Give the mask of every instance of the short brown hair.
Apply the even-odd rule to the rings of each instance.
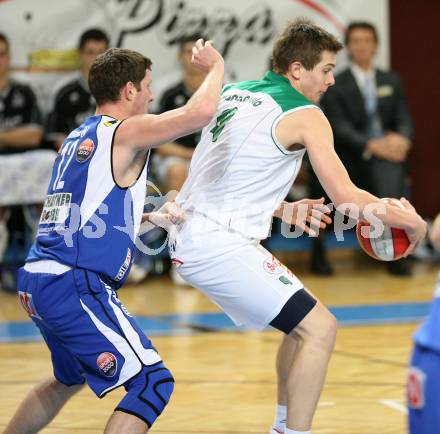
[[[275,41],[272,54],[272,68],[274,72],[282,74],[288,71],[289,66],[295,61],[299,61],[307,70],[311,70],[319,63],[323,51],[328,51],[336,53],[343,48],[343,45],[331,34],[307,19],[301,18],[294,21],[289,22],[282,32],[280,33]]]
[[[120,91],[128,82],[132,82],[139,91],[140,87],[140,82],[144,79],[146,70],[151,69],[152,61],[141,54],[135,51],[119,48],[111,48],[104,53],[98,56],[91,66],[88,79],[90,90],[96,101],[97,106],[107,102],[115,102],[119,100]]]

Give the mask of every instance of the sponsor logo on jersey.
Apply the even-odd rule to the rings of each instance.
[[[112,353],[108,352],[103,352],[98,356],[97,361],[97,366],[100,371],[104,376],[108,377],[112,377],[116,374],[117,370],[117,360],[116,356]]]
[[[79,146],[76,152],[76,160],[80,163],[82,163],[88,160],[93,152],[95,147],[94,142],[90,139],[88,138],[83,141]]]
[[[283,284],[288,285],[292,285],[292,283],[288,278],[284,276],[280,276],[279,279]]]
[[[266,259],[263,263],[263,267],[265,271],[271,274],[275,274],[275,275],[283,273],[285,271],[285,267],[284,266],[278,259],[273,256],[270,258]]]
[[[116,281],[120,281],[125,275],[131,263],[131,259],[132,253],[131,255],[131,251],[128,247],[127,251],[127,255],[116,276],[114,280]]]
[[[112,121],[108,121],[104,122],[104,125],[107,127],[109,127],[121,121],[117,120],[110,120]]]
[[[64,223],[68,216],[71,205],[72,197],[72,193],[55,193],[47,196],[45,200],[43,210],[40,219],[40,224],[57,224]]]
[[[422,371],[415,367],[411,367],[408,374],[407,385],[407,398],[408,406],[413,409],[422,409],[425,405],[425,386],[426,374]]]
[[[228,94],[224,96],[224,100],[227,101],[234,101],[238,102],[249,103],[254,107],[256,107],[262,104],[262,100],[259,98],[249,96],[249,95],[245,96],[237,94]]]
[[[18,291],[19,299],[22,306],[29,316],[37,318],[41,320],[42,319],[37,312],[33,301],[32,294],[22,291]]]

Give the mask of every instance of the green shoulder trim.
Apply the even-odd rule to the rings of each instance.
[[[231,84],[224,87],[223,92],[234,89],[245,90],[252,92],[260,92],[265,93],[272,97],[275,102],[279,105],[283,112],[287,111],[306,105],[315,105],[295,89],[292,86],[287,78],[272,72],[268,71],[262,80],[251,81],[247,81]]]

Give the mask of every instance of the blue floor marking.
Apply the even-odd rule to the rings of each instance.
[[[340,326],[395,324],[421,321],[428,314],[430,302],[420,302],[418,303],[402,303],[375,305],[358,305],[330,307],[331,312],[335,315]],[[196,333],[206,331],[245,331],[246,329],[237,326],[222,312],[187,314],[173,314],[154,317],[138,316],[136,320],[141,329],[149,336],[165,336]],[[40,341],[41,337],[35,325],[30,320],[19,322],[0,322],[0,342],[25,342]]]
[[[341,306],[329,308],[336,317],[340,325],[358,325],[403,323],[421,321],[428,313],[430,302],[421,302],[419,303],[403,303],[376,305],[369,305]]]
[[[0,323],[0,342],[13,342],[34,341],[38,341],[43,340],[36,326],[29,320],[25,322],[14,322]]]
[[[215,313],[184,314],[175,314],[162,316],[163,319],[175,324],[185,324],[191,328],[203,328],[207,331],[211,330],[216,331],[220,330],[225,331],[235,330],[237,327],[227,315],[221,312]]]

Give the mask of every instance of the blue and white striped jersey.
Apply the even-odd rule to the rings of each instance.
[[[63,264],[96,272],[106,281],[117,287],[121,286],[127,276],[132,262],[136,236],[139,230],[146,194],[146,163],[148,156],[145,152],[143,167],[136,182],[128,188],[119,187],[114,180],[112,164],[112,148],[115,131],[122,122],[108,116],[98,115],[89,118],[66,138],[56,159],[42,214],[40,219],[37,238],[28,255],[27,262],[49,259],[57,261]]]

